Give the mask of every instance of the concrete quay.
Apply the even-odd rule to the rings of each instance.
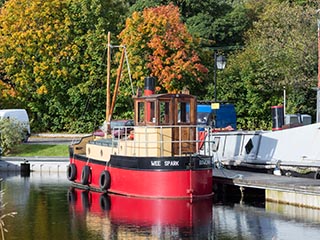
[[[29,167],[30,171],[37,172],[66,172],[68,164],[69,164],[69,158],[67,157],[0,157],[0,172],[3,171],[24,171],[25,164],[29,164]]]
[[[16,171],[21,171],[21,167],[24,164],[29,164],[31,172],[61,172],[65,173],[69,162],[69,157],[41,157],[37,156],[31,157],[6,157],[0,155],[0,172],[5,171],[9,172]],[[46,145],[55,144],[64,144],[68,145],[78,141],[83,137],[89,134],[54,134],[40,133],[38,134],[33,134],[31,136],[26,144],[48,144]]]
[[[283,176],[278,176],[270,174],[259,173],[244,171],[238,171],[221,168],[215,168],[213,172],[213,182],[216,188],[218,184],[222,184],[235,186],[239,187],[242,195],[245,194],[244,189],[248,188],[253,189],[265,190],[265,200],[275,202],[300,206],[320,209],[320,179],[303,178]]]

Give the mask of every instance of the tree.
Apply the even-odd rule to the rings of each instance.
[[[171,1],[162,0],[152,1],[138,0],[130,7],[131,11],[142,11],[148,7],[168,4],[171,2],[179,8],[181,19],[186,25],[189,32],[197,42],[198,47],[197,51],[201,59],[201,63],[208,69],[208,74],[202,77],[201,89],[198,87],[190,88],[192,94],[197,95],[198,99],[204,99],[209,100],[213,99],[213,90],[214,54],[214,50],[221,49],[221,54],[227,55],[236,49],[244,46],[244,34],[252,25],[262,10],[261,6],[264,1],[249,0],[245,1],[230,1],[220,0],[198,1],[191,0],[185,1]],[[219,98],[223,101],[228,99]]]
[[[316,86],[317,64],[317,53],[316,22],[314,16],[314,9],[293,4],[270,1],[264,8],[263,12],[254,26],[247,34],[246,46],[244,50],[229,58],[228,67],[224,72],[223,76],[219,77],[219,91],[226,99],[237,101],[236,105],[240,123],[242,128],[253,129],[260,128],[271,127],[271,116],[270,109],[272,105],[283,104],[283,90],[285,86],[288,95],[287,104],[287,113],[306,113],[314,115],[315,103],[315,92],[311,95],[313,86]]]
[[[0,7],[3,5],[6,0],[0,0]]]
[[[126,26],[119,36],[123,43],[127,48],[131,66],[133,66],[133,77],[137,82],[137,86],[142,87],[143,79],[149,75],[157,77],[159,86],[164,90],[175,92],[181,90],[186,86],[191,86],[201,81],[202,74],[206,73],[207,69],[200,63],[200,59],[195,50],[195,45],[191,36],[188,32],[184,24],[180,21],[179,9],[170,3],[169,5],[145,9],[143,12],[134,12],[131,17],[127,19]]]
[[[187,27],[192,36],[202,39],[207,44],[218,46],[226,46],[243,45],[243,34],[252,24],[254,15],[250,9],[251,8],[244,8],[244,4],[242,2],[219,0],[199,1],[193,0],[185,1],[173,0],[175,1],[159,0],[155,1],[147,0],[138,0],[130,7],[131,11],[142,11],[146,8],[169,4],[172,3],[179,8],[181,18]]]
[[[37,125],[37,131],[79,131],[86,132],[91,130],[104,115],[104,102],[105,90],[104,85],[106,69],[105,64],[105,55],[108,31],[119,34],[118,25],[123,18],[124,8],[121,1],[114,1],[92,0],[87,1],[73,0],[8,0],[1,10],[0,21],[0,69],[2,85],[10,86],[14,90],[15,98],[22,108],[27,108],[35,125]]]

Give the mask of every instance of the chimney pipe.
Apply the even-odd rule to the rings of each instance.
[[[144,81],[144,95],[147,96],[154,94],[155,90],[155,78],[153,77],[146,77]]]

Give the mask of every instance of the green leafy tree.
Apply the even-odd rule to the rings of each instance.
[[[251,26],[254,19],[254,15],[250,8],[245,8],[243,3],[234,1],[217,0],[201,1],[192,0],[186,1],[175,1],[159,0],[155,1],[147,0],[138,0],[130,7],[131,11],[142,11],[146,8],[169,4],[172,3],[179,8],[182,21],[186,24],[189,32],[195,37],[201,38],[207,44],[218,46],[224,46],[243,45],[243,33]]]
[[[271,127],[271,106],[276,105],[283,104],[283,89],[286,88],[288,97],[287,102],[287,113],[303,113],[314,114],[315,104],[315,91],[312,95],[312,87],[316,86],[317,64],[317,54],[316,23],[314,16],[314,9],[309,7],[302,7],[298,5],[269,1],[269,4],[264,5],[264,10],[255,24],[253,29],[248,32],[247,37],[246,48],[233,56],[230,56],[228,66],[223,75],[219,76],[219,92],[224,98],[235,101],[239,118],[240,128],[253,129]]]
[[[146,8],[153,6],[165,5],[171,2],[179,8],[181,19],[186,25],[188,30],[192,36],[198,40],[197,45],[199,47],[197,51],[201,59],[202,64],[208,69],[208,74],[202,77],[201,89],[198,87],[190,88],[192,94],[197,95],[199,99],[204,99],[209,100],[213,99],[213,89],[214,55],[214,50],[219,49],[220,52],[226,55],[244,45],[244,34],[252,25],[257,19],[263,8],[261,6],[264,1],[249,0],[245,1],[230,1],[220,0],[198,1],[193,0],[183,1],[170,1],[162,0],[152,1],[138,0],[130,7],[131,11],[142,11]]]
[[[1,82],[13,88],[16,101],[19,101],[20,107],[27,108],[31,116],[36,131],[79,131],[83,132],[92,131],[96,122],[103,118],[104,107],[106,62],[105,55],[107,40],[107,32],[119,33],[118,26],[125,11],[121,1],[114,1],[92,0],[87,1],[75,0],[45,0],[41,1],[33,0],[8,0],[1,10],[0,21],[0,71],[2,75]]]
[[[0,0],[0,7],[3,5],[6,0]]]
[[[207,70],[201,63],[198,55],[195,50],[195,45],[191,36],[188,32],[184,24],[180,21],[179,9],[170,3],[169,5],[145,9],[143,12],[134,12],[131,18],[127,18],[126,27],[121,33],[120,37],[122,44],[127,47],[131,66],[133,66],[133,79],[137,81],[137,85],[143,87],[143,79],[147,76],[151,75],[157,78],[159,86],[164,90],[174,92],[182,90],[185,86],[189,87],[196,84],[201,81],[201,77]]]

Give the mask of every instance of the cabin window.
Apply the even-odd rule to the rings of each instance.
[[[155,113],[155,102],[146,102],[146,106],[147,122],[151,122],[154,123],[156,122]]]
[[[145,119],[144,115],[144,111],[145,113],[144,108],[144,102],[138,102],[138,120],[137,118],[138,123],[143,123],[144,121],[144,117]]]
[[[160,124],[169,124],[169,103],[171,102],[162,102],[158,103],[160,104]]]
[[[179,102],[178,105],[178,123],[190,123],[190,103],[188,102]]]

